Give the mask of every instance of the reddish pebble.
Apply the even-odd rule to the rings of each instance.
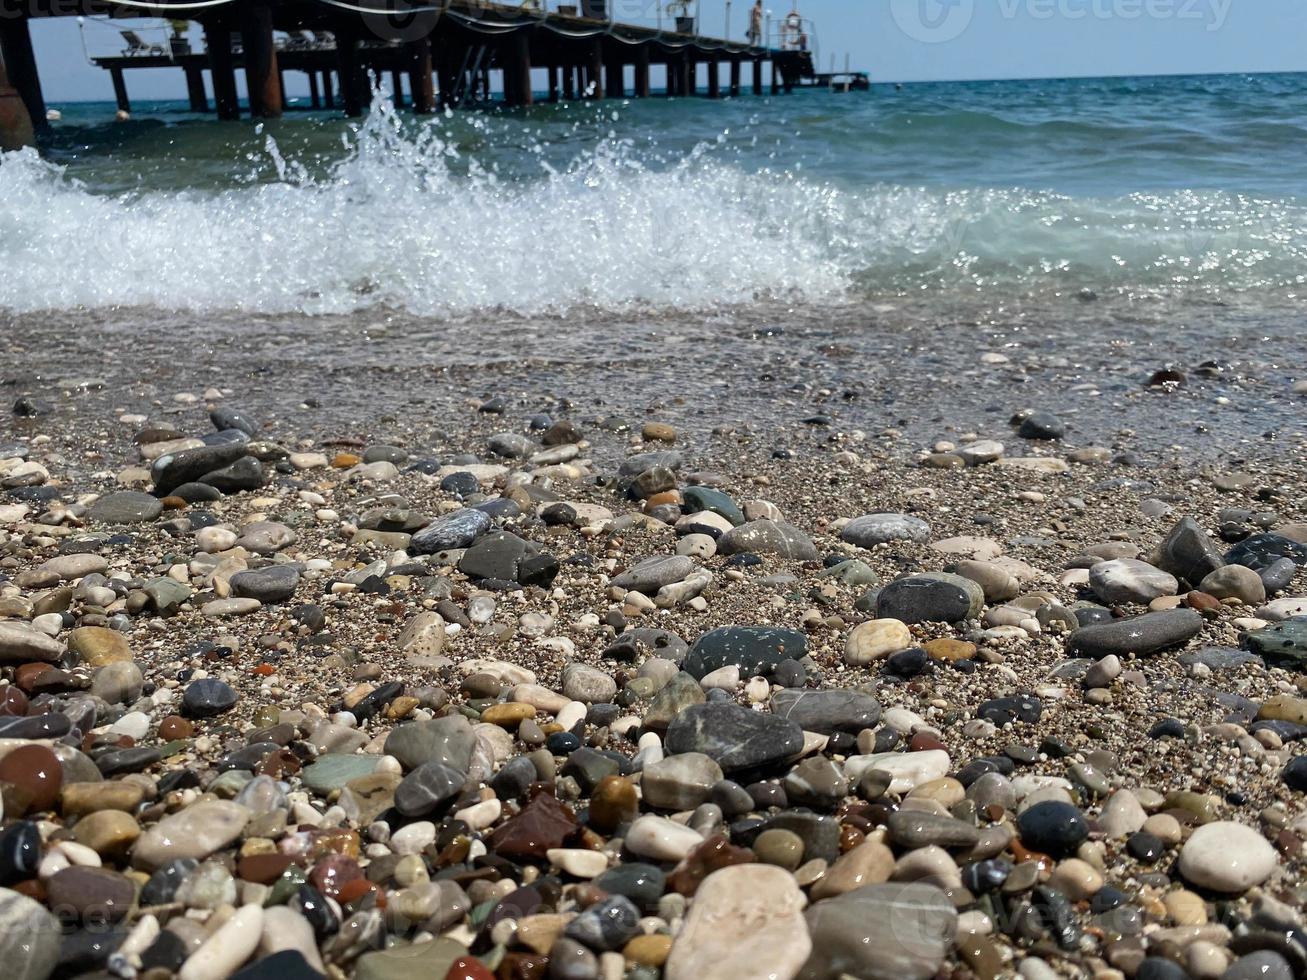
[[[865,840],[865,834],[856,827],[846,825],[841,828],[839,843],[839,847],[841,854],[846,853],[863,843]]]
[[[364,878],[357,878],[343,883],[339,888],[335,896],[342,905],[348,905],[356,903],[366,895],[377,890],[376,885]],[[384,903],[377,903],[384,906]]]
[[[1190,591],[1184,598],[1184,604],[1201,613],[1219,613],[1222,608],[1221,602],[1211,595],[1198,591]]]
[[[37,879],[27,879],[8,886],[11,890],[17,892],[43,904],[47,901],[48,895],[44,882]]]
[[[41,811],[50,809],[57,798],[62,784],[62,766],[52,750],[42,745],[24,745],[10,752],[0,760],[0,782],[8,783],[21,789],[29,800],[28,811]]]
[[[14,677],[15,683],[24,691],[29,692],[33,690],[42,675],[56,670],[52,665],[45,663],[30,663],[21,665],[16,669]]]
[[[20,688],[12,684],[0,689],[0,716],[25,716],[28,709],[29,702],[27,697]]]
[[[160,722],[158,731],[159,737],[167,741],[188,738],[193,734],[194,728],[191,722],[177,715],[169,715]]]
[[[328,854],[317,863],[308,876],[309,883],[325,895],[336,899],[342,887],[347,883],[364,877],[358,863],[351,858],[337,854]]]
[[[721,833],[707,839],[690,852],[675,871],[667,877],[666,882],[669,891],[677,892],[688,897],[693,895],[705,877],[714,872],[728,866],[754,862],[755,856],[752,850],[734,845]]]
[[[912,736],[908,747],[909,751],[947,750],[947,745],[930,732],[920,731]]]
[[[495,980],[494,974],[479,960],[473,957],[459,957],[453,963],[445,976],[445,980]]]
[[[292,856],[280,853],[248,854],[240,858],[237,864],[237,876],[243,880],[269,885],[276,881],[292,863]]]
[[[302,763],[294,753],[287,749],[282,749],[276,752],[271,753],[260,762],[256,769],[257,774],[280,778],[298,773],[301,769]]]

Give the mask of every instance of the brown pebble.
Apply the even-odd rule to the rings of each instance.
[[[852,826],[844,825],[841,829],[839,844],[839,849],[842,854],[847,852],[858,846],[865,841],[865,835],[862,830]]]
[[[973,659],[977,651],[976,645],[970,642],[949,638],[939,638],[923,643],[923,648],[931,658],[938,661],[955,662]]]
[[[639,935],[630,940],[623,949],[623,955],[629,962],[656,968],[661,967],[669,955],[672,943],[670,936],[660,934]]]
[[[602,779],[594,790],[589,810],[590,824],[601,832],[610,833],[622,823],[632,819],[639,813],[639,801],[634,785],[622,776],[611,775]]]
[[[60,792],[63,776],[63,768],[54,752],[46,746],[33,744],[21,746],[11,751],[0,760],[0,781],[17,788],[27,802],[20,812],[37,812],[51,809]],[[13,811],[6,805],[6,816]],[[6,804],[10,802],[6,793]]]
[[[923,730],[914,734],[909,743],[908,749],[913,752],[931,750],[948,750],[948,746],[932,733]]]
[[[194,727],[190,721],[177,715],[169,715],[160,722],[158,730],[159,737],[166,741],[189,738],[193,735]]]

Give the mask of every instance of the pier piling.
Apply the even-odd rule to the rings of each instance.
[[[650,58],[648,46],[642,45],[635,50],[634,79],[634,93],[637,98],[648,98],[650,94]]]
[[[208,102],[202,68],[198,65],[188,64],[185,68],[185,74],[190,112],[203,113],[208,112]]]
[[[511,35],[506,46],[504,74],[504,91],[508,104],[514,106],[530,106],[533,101],[531,74],[530,40],[526,31],[519,31]]]
[[[433,67],[430,41],[429,37],[422,37],[410,43],[410,86],[413,109],[417,114],[431,114],[435,108],[435,96],[433,80]]]
[[[130,113],[130,103],[125,83],[124,75],[122,69],[112,69],[111,77],[117,109],[121,112]]]
[[[277,118],[282,115],[283,102],[276,50],[273,37],[272,9],[261,3],[249,3],[242,13],[241,34],[250,112],[255,118]]]
[[[0,58],[5,64],[10,83],[21,99],[34,129],[39,130],[47,126],[45,105],[29,28],[29,19],[25,16],[8,16],[0,16]]]
[[[231,41],[231,24],[224,18],[219,17],[204,23],[205,42],[209,57],[211,78],[217,115],[220,120],[237,120],[240,114]]]
[[[34,130],[25,105],[17,92],[9,83],[3,57],[0,57],[0,150],[11,151],[32,144],[34,140]]]
[[[365,82],[358,49],[359,41],[351,26],[343,25],[336,30],[336,48],[337,52],[339,88],[346,115],[350,117],[358,117],[363,114]]]
[[[603,63],[602,48],[599,39],[595,38],[587,42],[586,59],[586,79],[585,90],[588,98],[596,100],[604,99]]]

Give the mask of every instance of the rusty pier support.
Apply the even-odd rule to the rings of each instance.
[[[273,37],[272,8],[261,3],[249,3],[242,12],[241,33],[250,112],[255,118],[279,118],[283,111],[282,85]]]
[[[34,143],[35,135],[31,119],[26,106],[16,90],[9,83],[3,58],[0,58],[0,150],[11,151]]]

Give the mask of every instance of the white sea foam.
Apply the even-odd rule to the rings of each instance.
[[[5,155],[0,163],[0,306],[15,311],[145,305],[172,310],[328,313],[387,306],[436,317],[499,308],[530,314],[576,308],[697,310],[773,297],[834,304],[856,294],[931,289],[1119,289],[1129,292],[1207,289],[1295,288],[1307,278],[1307,209],[1292,200],[1260,200],[1216,192],[1182,192],[1094,200],[1021,189],[942,189],[826,183],[792,174],[751,170],[710,144],[674,163],[652,162],[613,136],[578,154],[569,166],[509,180],[457,157],[437,118],[414,135],[381,98],[340,162],[316,179],[269,141],[264,154],[278,179],[255,183],[237,174],[219,191],[95,193],[31,150]]]

